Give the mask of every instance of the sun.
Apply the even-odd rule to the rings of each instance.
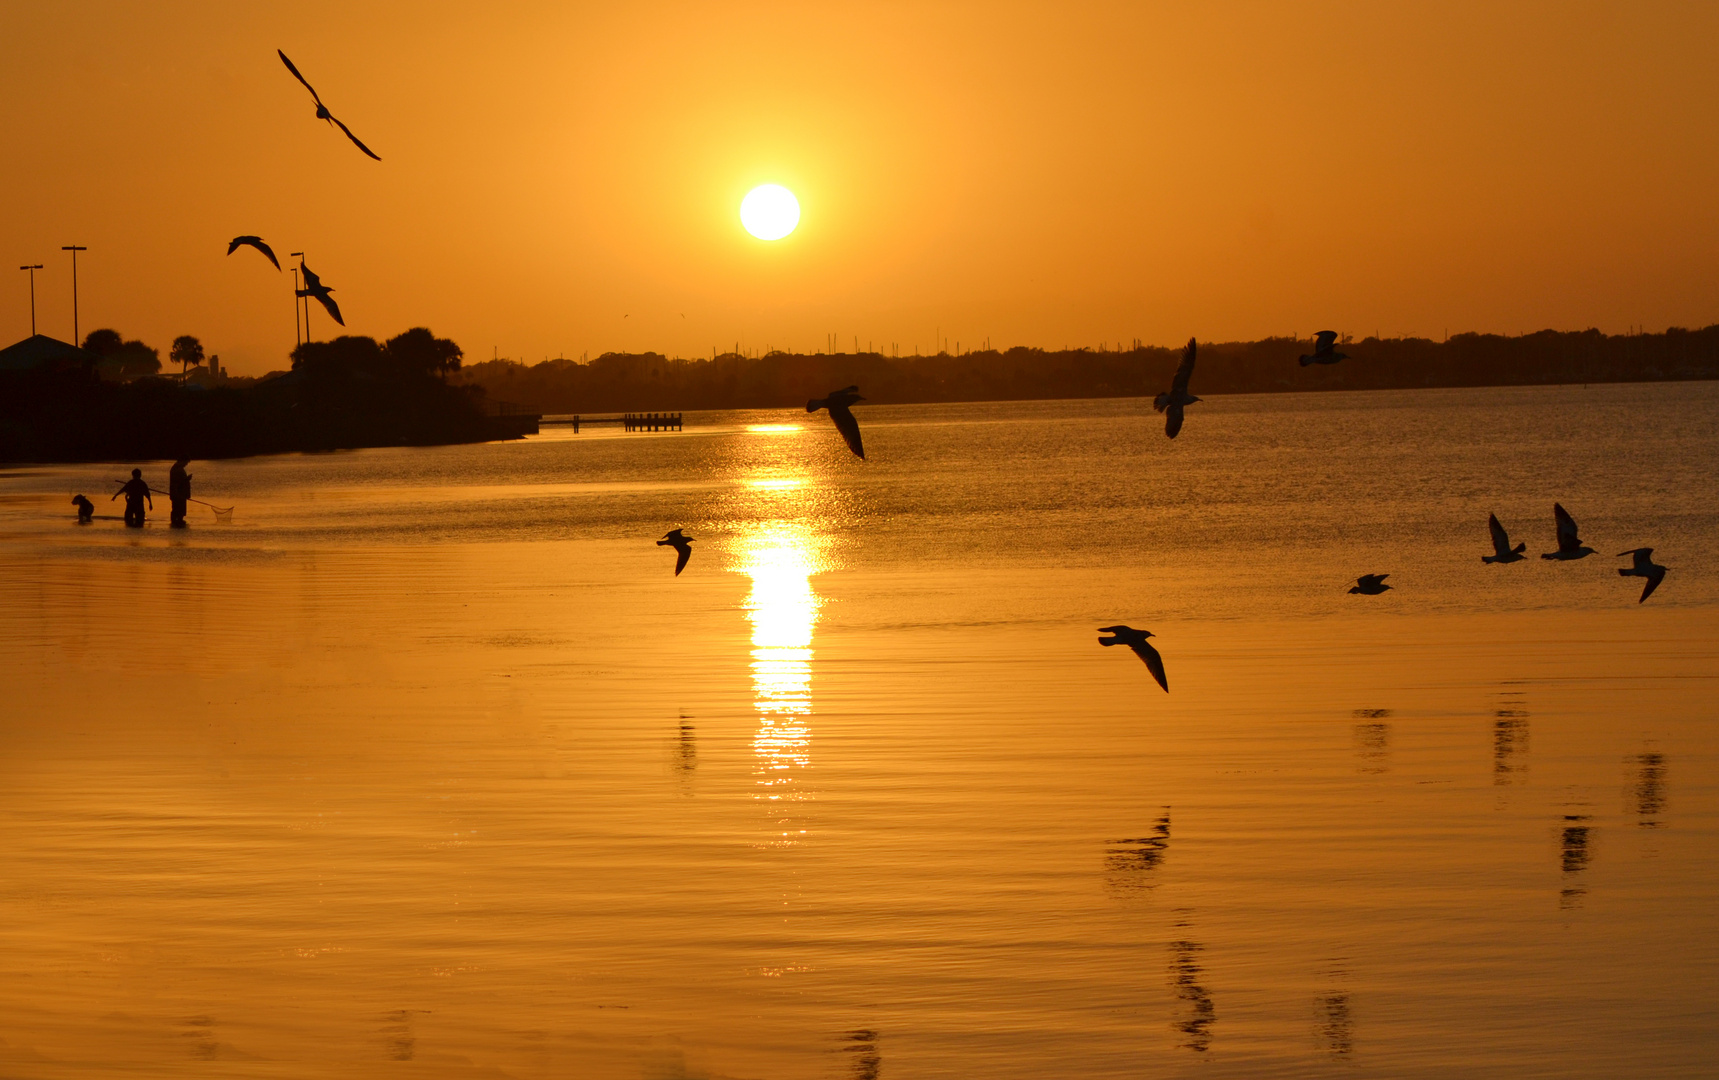
[[[794,194],[786,188],[776,184],[766,184],[755,188],[743,198],[740,208],[740,217],[745,230],[758,239],[772,241],[785,237],[795,230],[800,219],[800,206]]]

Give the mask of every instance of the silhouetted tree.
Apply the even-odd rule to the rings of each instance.
[[[452,340],[437,338],[426,328],[418,326],[388,340],[382,347],[385,355],[404,372],[445,376],[460,369],[464,351]]]
[[[137,340],[126,340],[114,329],[104,328],[92,331],[86,336],[83,347],[100,357],[98,366],[104,377],[125,381],[158,373],[161,367],[158,351]]]
[[[181,335],[174,340],[170,349],[170,361],[181,363],[182,376],[190,366],[197,366],[203,363],[205,355],[203,347],[198,339],[191,335]]]

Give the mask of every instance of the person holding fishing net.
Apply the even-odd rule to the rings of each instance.
[[[170,528],[185,528],[187,507],[191,493],[191,475],[186,470],[189,459],[178,459],[170,469],[169,480],[169,495],[171,508]]]
[[[127,527],[143,527],[145,519],[144,504],[148,501],[149,509],[153,509],[150,486],[142,479],[141,469],[134,468],[131,473],[131,479],[123,483],[120,489],[110,498],[110,502],[123,494],[125,498],[124,522]]]

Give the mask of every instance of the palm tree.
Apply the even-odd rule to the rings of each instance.
[[[181,363],[182,379],[189,366],[202,365],[205,354],[199,339],[191,335],[181,335],[173,341],[170,351],[170,361]]]

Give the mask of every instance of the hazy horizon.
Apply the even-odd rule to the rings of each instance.
[[[301,249],[341,303],[350,333],[383,337],[422,324],[459,342],[472,360],[649,351],[700,357],[714,346],[819,351],[832,333],[848,348],[932,352],[953,347],[1240,340],[1334,328],[1360,336],[1700,326],[1719,321],[1719,217],[1709,196],[1719,178],[1719,79],[1706,59],[1719,11],[1693,2],[1643,5],[1253,5],[1185,12],[1169,5],[943,5],[932,8],[649,5],[619,10],[517,3],[498,14],[454,5],[360,4],[319,20],[293,7],[90,3],[10,10],[0,21],[0,85],[13,103],[4,130],[17,163],[0,181],[10,212],[0,222],[9,268],[36,262],[38,329],[71,337],[69,243],[89,246],[78,262],[81,331],[107,325],[160,347],[191,332],[238,375],[281,368],[292,345],[289,281],[252,251],[223,254],[232,235],[262,234],[281,254]],[[746,236],[735,214],[742,193],[770,180],[794,189],[805,211],[798,231],[773,245]],[[370,161],[325,123],[273,53],[288,52],[335,111],[384,160]],[[25,274],[0,291],[0,339],[29,333]],[[315,310],[319,338],[336,328]]]

